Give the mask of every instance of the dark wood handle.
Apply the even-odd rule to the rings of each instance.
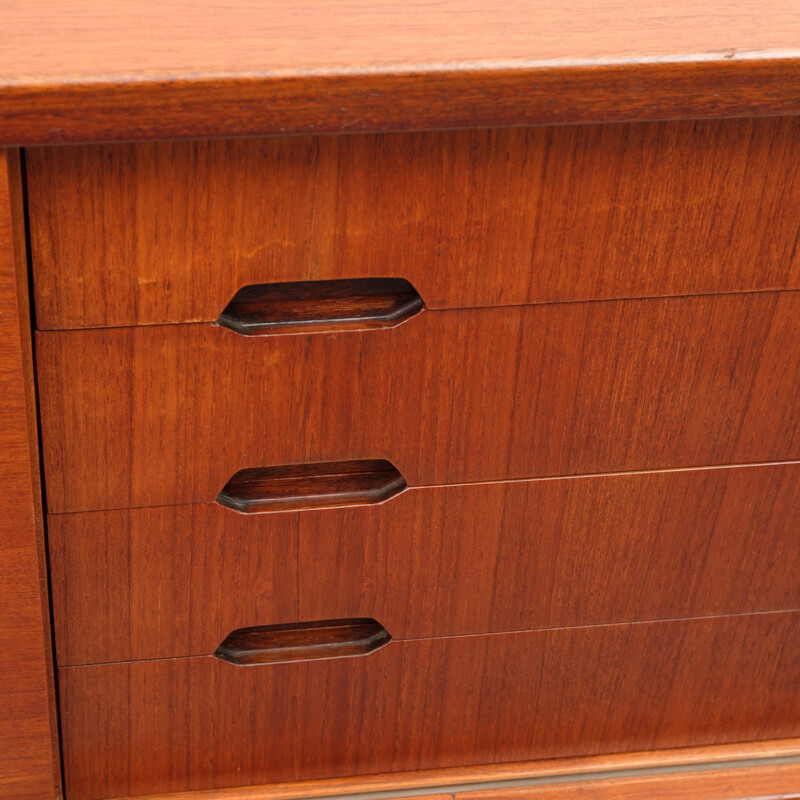
[[[387,630],[375,619],[357,619],[331,620],[282,625],[253,627],[235,630],[225,638],[214,654],[218,658],[240,666],[316,659],[364,655],[380,648],[389,643],[391,637]]]
[[[254,513],[273,510],[380,503],[403,491],[407,484],[401,473],[387,460],[363,460],[355,461],[318,463],[272,467],[247,468],[238,472],[230,479],[217,497],[217,502],[242,513]]]
[[[356,329],[390,327],[397,325],[418,313],[423,307],[422,298],[407,280],[395,278],[371,278],[364,279],[330,280],[250,285],[239,290],[218,319],[218,324],[244,335],[297,332],[318,329]]]

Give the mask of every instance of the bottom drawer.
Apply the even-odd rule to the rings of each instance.
[[[386,772],[800,736],[800,611],[761,614],[391,642],[366,656],[242,667],[209,656],[61,668],[59,672],[66,788],[71,800]]]

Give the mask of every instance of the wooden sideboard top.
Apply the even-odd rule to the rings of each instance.
[[[0,54],[0,145],[317,132],[365,131],[700,117],[800,114],[800,5],[782,0],[565,0],[556,4],[545,0],[406,0],[400,4],[371,0],[233,0],[223,5],[212,0],[124,0],[111,4],[96,0],[0,0],[4,39]]]

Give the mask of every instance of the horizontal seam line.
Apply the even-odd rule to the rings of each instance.
[[[699,616],[660,618],[619,622],[598,623],[582,625],[521,629],[480,633],[469,633],[435,636],[392,638],[385,646],[373,652],[377,653],[394,643],[423,642],[428,641],[505,636],[578,630],[588,630],[600,628],[623,627],[681,622],[717,620],[760,616],[792,614],[800,612],[800,608],[703,615]],[[219,661],[213,653],[201,653],[188,655],[101,662],[88,662],[77,664],[57,665],[59,669],[72,669],[85,667],[118,665],[214,658]],[[324,657],[319,659],[298,659],[294,662],[272,662],[276,665],[283,663],[298,663],[317,660],[332,660]],[[367,653],[350,657],[367,657],[373,653]],[[271,665],[267,663],[262,666]]]
[[[564,481],[610,477],[642,476],[672,473],[733,469],[752,469],[772,467],[800,465],[800,458],[782,461],[752,462],[744,462],[729,464],[715,464],[681,467],[670,467],[610,472],[563,474],[478,481],[470,481],[436,484],[408,485],[405,489],[380,503],[343,505],[339,506],[321,506],[305,509],[298,508],[264,513],[281,513],[313,511],[340,510],[353,507],[357,505],[374,506],[389,503],[407,493],[425,490],[476,486]],[[59,510],[47,510],[47,515],[85,514],[98,513],[201,506],[222,505],[215,499],[151,505],[121,506],[102,508]]]
[[[546,306],[655,301],[697,298],[743,296],[758,294],[793,294],[800,293],[800,287],[793,288],[774,288],[743,290],[723,292],[710,292],[624,296],[604,298],[590,298],[570,300],[549,300],[537,302],[468,306],[442,307],[431,307],[427,302],[417,313],[405,320],[401,324],[413,323],[414,318],[426,313],[438,313],[537,307]],[[150,322],[138,324],[108,325],[86,327],[36,328],[36,333],[58,333],[121,330],[131,330],[164,327],[195,326],[210,326],[226,328],[217,324],[220,317],[213,319]],[[327,333],[335,333],[342,336],[364,330],[376,333],[382,330],[387,331],[400,327],[400,325],[383,328],[367,328],[347,331],[335,330],[333,324],[330,331],[324,330],[326,323],[318,323],[319,331],[308,330],[294,334],[289,333],[283,334],[277,333],[246,337],[252,339],[264,338],[271,335],[313,335]]]

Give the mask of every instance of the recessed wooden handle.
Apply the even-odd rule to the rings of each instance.
[[[285,625],[265,626],[238,629],[229,634],[213,654],[218,658],[240,666],[292,661],[365,655],[385,646],[392,638],[387,630],[375,619],[353,619],[317,621]]]
[[[392,327],[415,315],[423,308],[422,298],[407,280],[396,278],[330,280],[250,285],[239,290],[218,319],[218,324],[244,335],[263,335],[273,333],[299,332],[317,329],[347,329]]]
[[[387,460],[363,460],[359,461],[335,462],[242,469],[231,478],[217,497],[217,502],[242,513],[254,513],[272,510],[380,503],[404,490],[407,485],[401,473]]]

